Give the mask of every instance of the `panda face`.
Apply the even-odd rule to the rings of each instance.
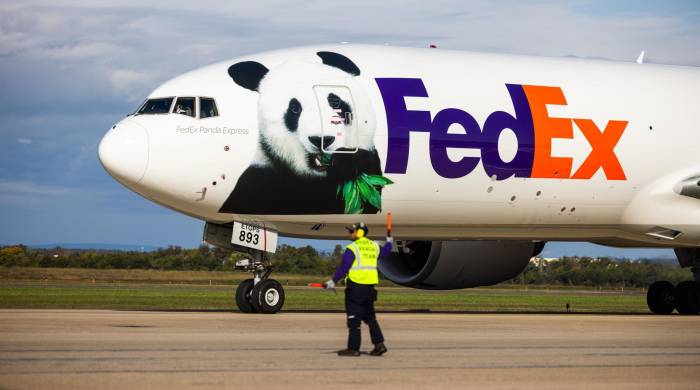
[[[323,84],[318,80],[331,79],[336,80],[340,79],[347,83],[352,77],[337,69],[320,64],[296,62],[282,65],[269,72],[261,82],[259,88],[258,116],[261,142],[268,156],[280,160],[300,175],[315,176],[326,176],[326,167],[322,162],[324,152],[332,152],[343,146],[336,142],[334,136],[323,133],[319,103],[341,110],[343,116],[347,112],[353,112],[352,103],[342,100],[338,95],[331,93],[324,97],[317,97],[311,85]]]
[[[347,58],[336,53],[318,52],[324,63],[297,61],[285,62],[269,70],[262,64],[251,61],[242,62],[232,65],[229,69],[229,74],[238,85],[259,92],[258,107],[258,123],[260,134],[260,144],[265,160],[288,167],[300,176],[321,177],[327,176],[326,166],[323,162],[324,153],[333,152],[344,146],[337,142],[333,135],[323,133],[319,105],[326,105],[338,112],[340,118],[345,118],[346,113],[354,113],[353,103],[344,100],[337,94],[330,92],[325,96],[316,96],[313,87],[317,85],[341,85],[353,89],[359,89],[353,77],[359,74],[359,69]],[[372,146],[374,129],[373,122],[369,132],[361,133],[361,147],[365,144]]]

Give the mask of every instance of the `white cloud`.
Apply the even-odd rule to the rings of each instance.
[[[30,106],[43,105],[43,111],[85,113],[85,107],[131,107],[163,81],[191,69],[244,54],[283,47],[344,41],[363,43],[421,46],[436,43],[440,48],[557,56],[595,57],[634,62],[641,49],[646,49],[648,62],[700,65],[700,16],[700,12],[635,12],[634,7],[624,12],[606,12],[607,2],[557,2],[546,0],[531,2],[506,2],[443,0],[409,6],[398,0],[359,0],[350,4],[333,1],[313,1],[281,0],[257,2],[170,1],[167,9],[157,9],[140,1],[122,0],[102,1],[85,6],[83,2],[66,0],[27,0],[0,4],[0,82],[9,87],[11,99],[0,97],[0,108],[12,113]],[[36,91],[62,91],[61,99],[55,99],[49,94]]]
[[[59,60],[71,60],[102,59],[123,55],[127,53],[126,49],[114,43],[102,42],[76,42],[47,47],[32,54],[36,58]]]
[[[29,145],[33,143],[33,140],[28,138],[19,138],[18,137],[17,142],[21,144]]]
[[[251,47],[255,50],[310,42],[347,40],[377,43],[424,45],[435,39],[442,46],[460,49],[481,49],[549,55],[568,54],[626,59],[624,49],[637,51],[642,44],[669,62],[700,62],[700,55],[686,45],[698,42],[699,28],[690,15],[662,16],[639,12],[635,14],[633,6],[624,14],[581,12],[577,2],[502,2],[443,0],[409,6],[398,0],[388,0],[378,5],[376,1],[356,1],[349,5],[332,1],[299,3],[294,0],[249,3],[198,1],[170,1],[168,10],[157,10],[137,1],[108,1],[85,7],[70,1],[37,1],[20,3],[33,5],[0,11],[7,14],[0,23],[0,48],[29,51],[68,59],[117,54],[127,56],[118,61],[144,64],[160,55],[164,59],[182,54],[209,56],[217,52],[220,60]],[[676,41],[683,41],[686,51],[673,46]],[[604,10],[607,5],[602,1],[597,7]]]
[[[70,189],[63,187],[50,186],[38,184],[28,181],[0,181],[0,194],[15,194],[38,195],[59,195],[67,193]]]
[[[144,85],[148,85],[152,83],[153,77],[145,73],[133,70],[123,69],[116,69],[111,71],[110,80],[113,88],[116,94],[126,97],[130,101],[138,101],[142,100],[148,91],[144,90]]]

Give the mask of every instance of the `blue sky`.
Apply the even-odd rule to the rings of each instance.
[[[201,239],[202,223],[148,202],[119,185],[103,171],[97,158],[97,143],[110,126],[132,110],[160,83],[187,70],[247,53],[290,46],[343,41],[425,47],[432,42],[442,48],[559,56],[599,57],[623,61],[634,61],[641,49],[646,49],[648,61],[700,66],[700,1],[535,1],[465,1],[439,0],[409,7],[398,1],[357,1],[353,2],[284,0],[267,2],[168,1],[168,9],[159,9],[139,1],[98,1],[85,6],[83,1],[0,1],[0,166],[0,244],[21,243],[86,242],[197,246]],[[551,250],[585,253],[599,248],[578,244],[555,244]],[[623,255],[638,252],[613,250],[604,253]]]

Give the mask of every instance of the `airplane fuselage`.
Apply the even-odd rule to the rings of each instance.
[[[344,226],[359,219],[368,224],[372,235],[381,235],[387,211],[392,212],[396,237],[429,240],[476,239],[577,240],[624,246],[700,246],[700,199],[694,189],[700,179],[700,130],[693,119],[700,104],[700,72],[698,68],[560,58],[548,58],[367,45],[341,45],[297,48],[256,54],[207,66],[172,79],[154,90],[148,99],[174,98],[164,113],[131,115],[114,126],[100,146],[101,161],[115,178],[144,197],[185,214],[213,223],[240,221],[264,222],[290,237],[345,238]],[[193,116],[176,112],[179,97],[197,97]],[[205,97],[215,100],[217,114],[203,118]],[[361,177],[372,177],[364,184],[353,184]]]

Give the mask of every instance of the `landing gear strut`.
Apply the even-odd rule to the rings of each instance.
[[[252,259],[246,262],[242,262],[236,267],[253,273],[253,278],[247,279],[240,283],[236,291],[236,303],[241,312],[246,313],[256,313],[273,314],[280,311],[285,301],[285,295],[283,287],[278,281],[269,278],[272,270],[264,251],[251,250]]]

